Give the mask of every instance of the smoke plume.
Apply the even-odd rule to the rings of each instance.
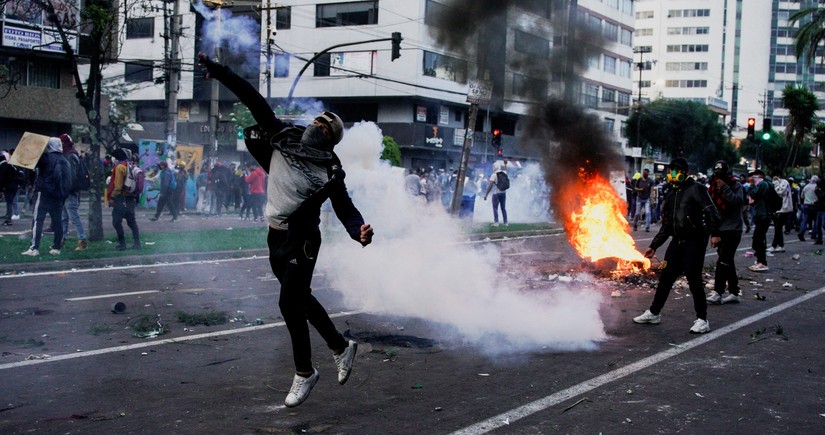
[[[234,16],[229,9],[219,9],[213,10],[204,5],[201,0],[197,0],[192,6],[204,19],[201,30],[202,44],[202,50],[210,56],[215,57],[218,49],[227,50],[231,53],[242,56],[242,66],[245,70],[258,69],[260,61],[260,24],[249,16]]]

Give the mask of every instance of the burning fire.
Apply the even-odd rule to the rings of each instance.
[[[629,224],[625,218],[626,204],[618,195],[611,184],[598,174],[588,173],[582,168],[579,172],[580,183],[571,183],[565,186],[560,199],[565,205],[566,210],[564,222],[569,241],[582,258],[594,263],[607,258],[615,259],[617,263],[615,271],[622,274],[637,272],[650,268],[650,260],[644,257],[635,247],[634,241],[629,232]]]

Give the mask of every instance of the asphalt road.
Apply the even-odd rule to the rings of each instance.
[[[307,402],[294,409],[282,406],[293,372],[289,340],[277,311],[278,288],[265,258],[252,257],[93,268],[60,261],[52,270],[0,277],[0,433],[357,433],[361,434],[478,433],[822,433],[825,422],[825,402],[822,327],[825,310],[825,259],[810,242],[786,241],[787,252],[770,257],[771,272],[757,274],[744,269],[753,259],[743,257],[752,239],[744,237],[738,261],[744,292],[742,303],[708,307],[712,333],[699,336],[687,334],[694,317],[689,291],[677,287],[666,304],[661,325],[636,325],[630,321],[650,304],[655,276],[628,281],[597,278],[590,285],[603,293],[599,312],[608,337],[589,350],[565,350],[553,347],[492,356],[490,350],[444,334],[443,328],[416,318],[368,313],[346,305],[323,269],[319,270],[312,287],[341,330],[361,343],[351,378],[345,386],[337,385],[332,358],[317,335],[313,335],[313,352],[321,377]],[[574,279],[583,268],[562,235],[549,235],[492,242],[501,249],[500,271],[520,277],[525,292],[550,291],[556,279]],[[175,319],[176,312],[195,313],[225,311],[234,321],[221,325],[189,327]],[[160,321],[170,332],[153,338],[137,338],[129,325],[141,318]],[[639,247],[645,248],[653,233],[635,233]],[[127,305],[124,313],[112,313],[115,301]],[[707,265],[715,264],[715,254],[708,250]]]

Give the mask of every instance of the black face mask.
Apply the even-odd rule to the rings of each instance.
[[[326,150],[329,148],[327,139],[324,131],[321,126],[314,124],[309,124],[306,128],[302,136],[301,143],[307,146],[318,149]]]

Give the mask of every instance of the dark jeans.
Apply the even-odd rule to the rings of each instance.
[[[54,233],[54,238],[53,249],[60,249],[63,239],[62,213],[64,201],[38,191],[34,193],[34,205],[33,212],[34,218],[32,230],[33,237],[30,249],[39,249],[43,230],[43,225],[47,214],[50,216]]]
[[[320,232],[317,227],[312,229],[269,230],[267,241],[270,253],[269,258],[272,271],[281,284],[279,306],[292,341],[294,363],[297,372],[312,372],[310,335],[307,321],[317,330],[331,350],[338,350],[347,346],[347,342],[337,330],[325,309],[312,294],[310,285],[321,242]]]
[[[799,234],[804,238],[805,233],[810,226],[812,230],[812,237],[816,238],[815,237],[815,233],[813,231],[813,226],[816,221],[816,209],[814,205],[807,204],[803,204],[801,210],[800,225]]]
[[[11,222],[11,217],[15,214],[14,211],[15,201],[17,198],[17,193],[16,189],[12,191],[8,190],[4,192],[4,197],[6,205],[6,213],[4,217],[6,222]]]
[[[772,242],[772,247],[784,247],[784,237],[783,233],[787,219],[793,213],[776,213],[774,218],[774,222],[775,230]]]
[[[222,208],[226,207],[229,193],[228,191],[221,189],[216,189],[212,191],[215,196],[216,209],[211,211],[213,214],[222,215]]]
[[[688,282],[696,313],[698,318],[707,320],[707,305],[702,278],[702,271],[705,255],[705,248],[708,241],[707,237],[696,237],[688,240],[671,240],[666,252],[664,260],[664,267],[658,283],[654,299],[650,307],[651,314],[658,315],[664,306],[674,283],[683,273]]]
[[[117,196],[113,200],[112,223],[116,231],[118,240],[118,246],[125,247],[125,237],[122,222],[124,218],[132,232],[134,246],[140,246],[140,242],[139,229],[135,217],[135,208],[137,203],[137,199],[133,197]]]
[[[742,206],[742,214],[743,222],[746,228],[746,232],[750,232],[751,228],[751,225],[750,206],[746,204]]]
[[[248,218],[252,209],[252,203],[251,205],[252,197],[250,194],[243,194],[242,199],[242,203],[241,203],[239,215],[243,218]]]
[[[766,257],[767,245],[766,236],[771,222],[770,218],[765,217],[754,218],[754,230],[752,243],[752,247],[755,253],[756,258],[758,262],[764,265],[767,265],[767,255]]]
[[[254,194],[251,194],[252,202],[253,214],[255,218],[263,218],[264,216],[263,211],[263,207],[266,202],[266,195],[262,193],[258,193]]]
[[[159,218],[162,213],[164,206],[168,206],[169,210],[173,217],[173,219],[177,219],[178,215],[178,197],[173,193],[168,194],[161,194],[158,199],[156,212],[154,218]]]
[[[735,266],[735,256],[739,245],[741,241],[742,234],[741,230],[721,231],[720,234],[721,239],[717,247],[718,259],[716,264],[714,289],[720,295],[724,293],[726,287],[731,294],[738,295],[740,291],[737,274]]]
[[[492,195],[492,202],[494,218],[494,222],[498,223],[499,219],[498,214],[498,209],[500,205],[503,222],[504,224],[508,224],[508,220],[506,208],[506,192],[502,192],[500,193],[496,193]]]

